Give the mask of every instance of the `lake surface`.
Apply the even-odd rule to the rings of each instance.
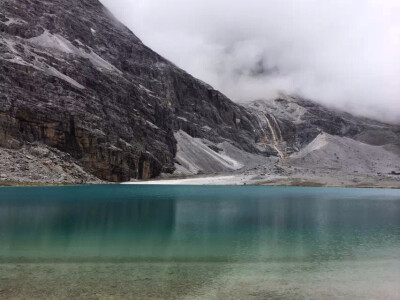
[[[0,187],[0,298],[60,299],[305,299],[400,299],[400,190],[332,188],[238,186],[157,186],[102,185],[97,186],[41,187]]]

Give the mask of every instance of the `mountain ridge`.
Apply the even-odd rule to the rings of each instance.
[[[172,172],[174,167],[173,159],[177,150],[173,132],[182,129],[196,137],[206,136],[213,141],[231,140],[238,147],[251,152],[261,152],[254,142],[258,130],[245,109],[233,103],[222,94],[178,68],[148,48],[127,28],[113,18],[108,10],[97,0],[71,1],[37,1],[32,0],[16,1],[5,0],[1,4],[1,70],[2,82],[0,86],[2,97],[0,109],[3,116],[0,127],[2,131],[0,145],[10,147],[10,140],[15,146],[35,142],[40,142],[68,153],[78,160],[87,171],[102,179],[113,181],[123,181],[132,178],[144,179],[156,176],[162,172]],[[202,130],[206,126],[213,126],[213,131]],[[268,146],[263,152],[269,155]]]
[[[120,22],[97,0],[46,1],[42,0],[4,0],[0,4],[0,145],[4,149],[7,157],[24,158],[24,163],[14,168],[6,166],[3,178],[18,178],[17,174],[30,173],[24,180],[63,182],[65,176],[70,181],[76,173],[76,182],[94,181],[93,175],[103,180],[119,182],[134,179],[147,179],[170,173],[185,175],[221,172],[243,172],[266,163],[272,166],[276,160],[284,160],[308,145],[322,132],[371,144],[400,144],[400,126],[389,125],[333,110],[299,97],[284,96],[270,101],[255,101],[243,106],[235,103],[209,85],[185,72],[143,44],[139,38]],[[25,156],[36,157],[40,163],[35,166]],[[70,163],[63,165],[63,154],[68,155]],[[44,150],[51,157],[50,162],[41,156]]]

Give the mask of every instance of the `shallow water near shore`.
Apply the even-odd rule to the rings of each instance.
[[[0,187],[0,298],[59,299],[301,299],[400,299],[400,190],[374,189],[244,186],[205,186],[102,185],[96,186],[40,187]]]

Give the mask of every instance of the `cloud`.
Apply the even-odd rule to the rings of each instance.
[[[235,101],[248,101],[256,99],[273,97],[280,92],[299,95],[359,114],[395,122],[400,120],[400,17],[400,2],[396,0],[259,0],[202,0],[198,1],[178,0],[101,0],[109,9],[149,46],[185,70],[219,89]]]

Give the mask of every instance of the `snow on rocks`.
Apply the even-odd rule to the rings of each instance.
[[[192,137],[183,131],[181,130],[176,132],[174,136],[178,143],[178,151],[175,159],[177,163],[176,165],[178,173],[189,174],[196,174],[200,172],[214,173],[215,172],[226,172],[241,169],[244,165],[224,153],[225,152],[217,152],[210,148],[206,143],[212,143],[208,141],[203,142],[201,139]]]
[[[91,49],[89,54],[83,49],[75,47],[70,41],[61,36],[57,34],[52,35],[49,31],[45,30],[40,36],[34,37],[28,40],[28,41],[41,47],[56,50],[65,53],[69,54],[73,54],[89,59],[92,64],[98,68],[116,72],[121,73],[117,68],[107,61],[102,58],[93,51]]]

